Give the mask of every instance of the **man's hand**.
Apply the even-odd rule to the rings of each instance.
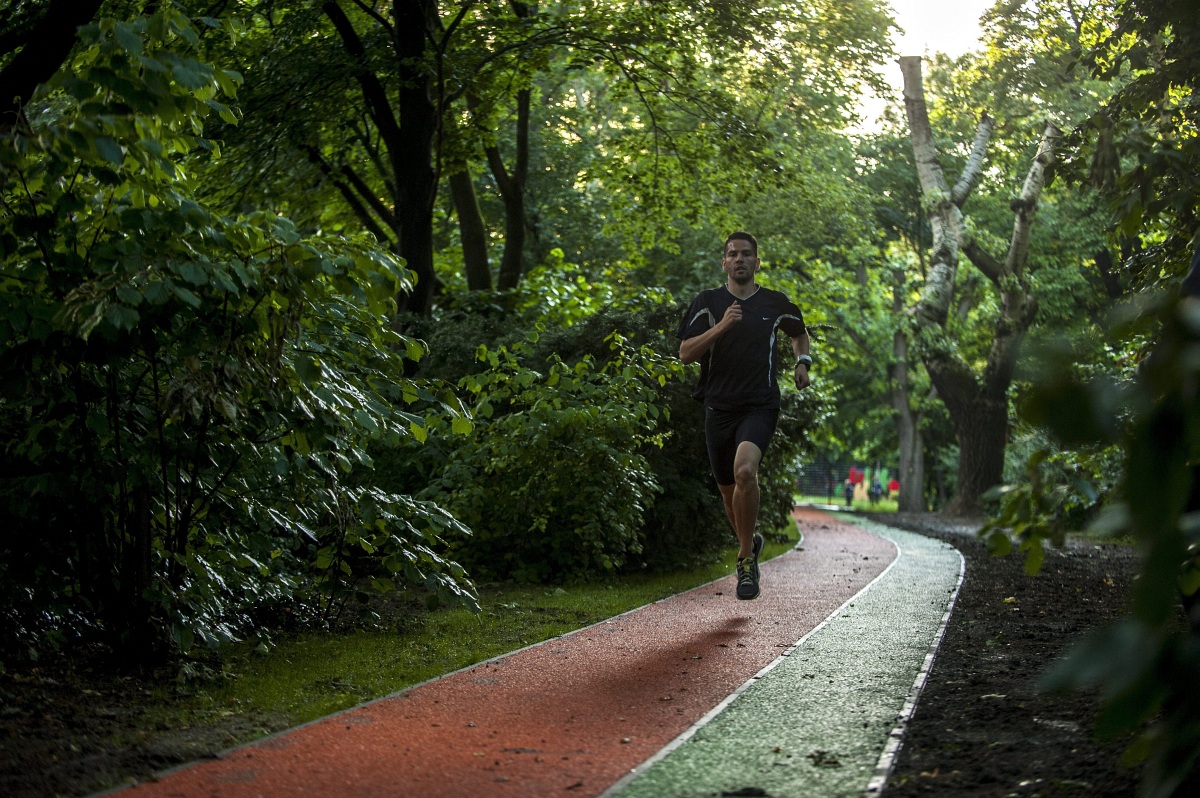
[[[699,335],[683,340],[680,345],[680,359],[685,365],[697,362],[703,354],[713,346],[714,342],[739,323],[743,317],[743,310],[740,302],[735,302],[727,308],[720,321]]]
[[[810,385],[810,378],[808,372],[808,367],[802,363],[797,363],[794,369],[795,383],[798,390],[802,390],[806,387]]]
[[[743,311],[741,303],[735,302],[728,307],[723,316],[719,325],[724,331],[740,322],[743,316]]]

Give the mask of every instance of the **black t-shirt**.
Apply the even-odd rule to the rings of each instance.
[[[777,329],[789,337],[796,337],[806,332],[801,310],[782,293],[761,287],[746,300],[738,300],[725,286],[701,292],[691,304],[681,320],[676,336],[683,341],[701,334],[718,323],[733,302],[742,302],[744,313],[740,322],[718,339],[702,357],[700,381],[693,395],[710,407],[721,410],[779,409],[780,395],[777,377],[778,366],[776,352]]]

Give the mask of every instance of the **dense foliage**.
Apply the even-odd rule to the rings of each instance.
[[[1107,7],[1109,26],[1092,27],[1076,53],[1092,77],[1117,88],[1099,108],[1081,118],[1069,137],[1074,155],[1061,171],[1079,193],[1107,212],[1107,243],[1119,256],[1102,251],[1095,261],[1113,313],[1108,322],[1046,344],[1023,406],[1026,420],[1052,436],[1029,460],[1027,480],[1002,489],[999,513],[983,532],[1000,554],[1018,545],[1031,573],[1041,568],[1046,542],[1060,542],[1071,523],[1099,514],[1092,526],[1099,533],[1133,536],[1143,552],[1143,566],[1129,617],[1086,640],[1047,676],[1048,687],[1101,688],[1105,703],[1099,731],[1115,735],[1139,731],[1127,758],[1146,764],[1143,794],[1158,796],[1194,791],[1200,747],[1200,608],[1200,536],[1194,519],[1200,496],[1196,355],[1200,333],[1194,298],[1178,300],[1179,281],[1198,245],[1197,141],[1197,17],[1188,3],[1129,0]]]
[[[190,53],[198,35],[188,20],[170,8],[131,23],[103,21],[86,29],[71,69],[52,84],[53,100],[28,116],[3,149],[2,312],[0,427],[4,428],[4,546],[5,644],[37,646],[76,637],[119,643],[136,660],[166,632],[183,651],[197,638],[211,646],[255,631],[253,613],[297,603],[328,609],[339,582],[352,574],[343,550],[350,545],[373,553],[385,578],[424,585],[446,598],[473,601],[461,569],[436,551],[440,533],[463,527],[436,505],[347,483],[372,441],[398,442],[425,428],[426,418],[407,406],[440,407],[426,388],[403,378],[402,358],[419,356],[421,344],[398,335],[386,325],[394,294],[410,279],[401,265],[361,241],[300,233],[285,219],[265,214],[223,216],[193,198],[188,173],[192,151],[216,146],[199,135],[207,113],[232,114],[217,98],[236,91],[237,74],[209,67]]]
[[[676,362],[678,314],[696,292],[720,283],[720,243],[731,228],[752,229],[762,242],[762,282],[797,299],[814,331],[814,387],[785,393],[783,418],[762,472],[764,529],[784,522],[796,465],[818,459],[903,465],[907,508],[942,507],[958,489],[962,425],[947,411],[954,392],[923,366],[934,344],[952,353],[964,381],[993,385],[1006,482],[987,533],[997,552],[1021,547],[1036,571],[1045,545],[1099,516],[1146,546],[1146,569],[1132,618],[1065,665],[1059,683],[1104,685],[1111,730],[1147,725],[1148,788],[1166,795],[1196,758],[1195,633],[1180,628],[1176,607],[1197,592],[1189,467],[1194,465],[1194,310],[1147,296],[1174,288],[1197,244],[1197,21],[1189,0],[1004,0],[984,15],[984,47],[957,59],[928,59],[926,92],[937,160],[949,175],[976,174],[956,245],[1002,254],[1014,240],[1014,195],[1046,140],[1055,150],[1019,272],[962,268],[946,283],[945,324],[933,335],[913,321],[934,272],[938,198],[922,191],[910,136],[893,109],[868,133],[850,133],[864,90],[887,91],[889,17],[878,0],[683,2],[398,2],[33,0],[0,11],[0,446],[0,658],[29,657],[79,641],[98,642],[135,660],[269,634],[284,618],[320,625],[374,592],[405,591],[473,606],[472,578],[560,583],[704,561],[732,541],[704,453],[700,405],[689,398],[695,373]],[[983,118],[989,129],[985,167],[968,169]],[[1025,340],[993,359],[1018,320]]]

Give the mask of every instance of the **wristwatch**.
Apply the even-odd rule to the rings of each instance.
[[[811,368],[813,361],[812,357],[809,355],[799,355],[796,366],[803,365],[807,368]]]

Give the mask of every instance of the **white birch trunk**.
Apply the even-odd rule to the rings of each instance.
[[[1008,394],[1023,337],[1036,316],[1036,303],[1024,278],[1030,235],[1044,183],[1046,167],[1053,161],[1054,145],[1061,134],[1053,124],[1048,124],[1021,193],[1012,203],[1015,217],[1012,236],[1003,260],[994,257],[966,234],[961,208],[980,180],[993,125],[987,114],[980,119],[970,155],[958,182],[949,191],[934,144],[923,92],[920,57],[900,58],[904,82],[904,99],[920,183],[933,234],[931,263],[914,318],[921,343],[919,354],[956,427],[960,451],[956,495],[946,510],[952,513],[978,513],[983,493],[1001,480],[1008,421]],[[946,325],[953,299],[955,278],[960,252],[1000,291],[1001,310],[995,321],[992,345],[982,374],[977,374],[957,353],[953,342],[946,338]]]

